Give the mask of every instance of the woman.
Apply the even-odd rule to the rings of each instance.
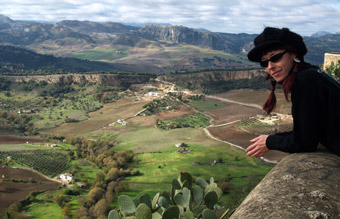
[[[282,85],[286,99],[292,101],[293,131],[289,132],[278,133],[273,135],[262,135],[249,141],[253,144],[246,149],[247,155],[254,157],[261,157],[271,150],[278,150],[291,153],[300,152],[309,152],[316,151],[318,145],[321,144],[331,152],[340,156],[340,84],[323,72],[317,67],[304,62],[304,55],[308,52],[302,37],[286,28],[278,28],[266,27],[263,32],[254,39],[254,47],[248,54],[249,60],[260,63],[267,73],[267,79],[271,81],[272,90],[264,106],[264,110],[269,114],[275,107],[276,101],[274,90],[277,82]]]

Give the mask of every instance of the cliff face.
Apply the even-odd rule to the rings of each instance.
[[[33,76],[6,76],[6,79],[11,81],[18,82],[25,81],[27,82],[31,80],[38,82],[42,81],[46,81],[48,83],[68,82],[81,83],[92,83],[104,85],[110,85],[133,84],[137,84],[144,83],[150,81],[148,80],[154,76],[150,75],[140,75],[118,74],[63,74],[59,75],[55,75]]]
[[[212,82],[223,81],[228,81],[242,79],[251,79],[255,77],[262,76],[264,77],[265,73],[262,69],[254,69],[252,70],[238,70],[210,71],[196,73],[182,74],[178,74],[166,75],[158,77],[161,80],[172,82],[178,84],[189,82],[193,84],[196,84],[204,82],[209,82],[214,81]]]
[[[324,152],[316,153],[303,153],[290,155],[282,159],[277,166],[272,169],[267,175],[253,190],[236,210],[230,218],[232,219],[249,218],[279,218],[283,219],[298,218],[323,219],[334,218],[340,218],[340,161],[340,157],[335,155]]]

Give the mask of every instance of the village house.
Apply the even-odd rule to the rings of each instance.
[[[58,145],[57,144],[53,144],[49,145],[51,144],[46,144],[43,146],[54,148],[54,147],[58,147]]]
[[[72,182],[73,178],[72,174],[68,173],[64,173],[60,175],[60,179],[63,181],[65,181],[69,183],[70,182]]]
[[[6,159],[6,162],[10,162],[12,159],[9,155]]]
[[[16,113],[20,114],[22,113],[25,114],[30,114],[34,112],[34,110],[20,110]]]
[[[124,119],[118,119],[117,122],[118,123],[124,126],[128,124],[127,123]]]
[[[155,92],[149,92],[147,95],[147,96],[152,97],[158,97],[161,95],[159,93]]]

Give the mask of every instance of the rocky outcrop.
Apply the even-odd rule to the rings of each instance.
[[[250,70],[218,70],[204,71],[196,73],[175,74],[159,76],[159,79],[162,80],[181,84],[182,83],[189,82],[194,84],[197,83],[215,81],[213,82],[222,81],[228,81],[242,79],[251,79],[258,76],[264,76],[265,72],[261,69],[252,69]]]
[[[262,218],[260,219],[273,218],[287,219],[296,218],[325,219],[328,218],[340,218],[340,157],[335,155],[324,152],[319,152],[315,153],[305,153],[289,155],[281,160],[252,191],[233,214],[230,218],[234,219],[253,218]]]
[[[25,81],[27,82],[31,80],[38,82],[42,81],[46,81],[48,83],[68,82],[81,83],[90,83],[106,85],[115,85],[140,84],[148,82],[151,78],[155,76],[151,75],[143,75],[121,74],[62,74],[58,75],[54,75],[32,76],[6,76],[6,79],[11,81],[18,82]]]

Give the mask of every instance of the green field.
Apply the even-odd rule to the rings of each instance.
[[[96,48],[98,49],[85,50],[87,51],[80,52],[74,55],[73,57],[75,58],[91,60],[97,61],[101,61],[110,62],[116,59],[119,59],[128,56],[128,49],[100,49]]]
[[[142,176],[127,177],[124,181],[128,183],[129,189],[121,194],[126,194],[133,198],[137,198],[146,193],[152,196],[158,192],[165,191],[169,191],[171,179],[178,177],[180,171],[191,173],[195,177],[201,177],[208,180],[212,175],[216,181],[222,181],[229,173],[232,178],[231,182],[237,187],[246,183],[248,178],[253,175],[262,177],[268,173],[272,166],[260,164],[257,159],[246,156],[244,152],[240,150],[223,143],[218,142],[207,137],[203,129],[187,128],[166,130],[162,130],[154,127],[141,127],[130,132],[122,131],[128,129],[121,126],[121,130],[116,130],[110,134],[106,133],[106,138],[114,138],[120,141],[120,144],[113,149],[117,150],[132,149],[136,154],[132,167],[140,171]],[[174,145],[180,142],[184,142],[188,145],[191,152],[186,154],[181,154],[177,152],[179,148]],[[216,160],[221,160],[229,165],[207,165],[193,166],[192,162],[209,162]],[[222,197],[222,202],[228,202],[228,194]],[[97,131],[94,137],[101,137],[100,131]],[[116,200],[113,206],[117,206]]]
[[[200,111],[208,111],[217,109],[230,106],[227,103],[216,100],[205,98],[207,99],[201,100],[191,100],[189,104],[193,106]]]

